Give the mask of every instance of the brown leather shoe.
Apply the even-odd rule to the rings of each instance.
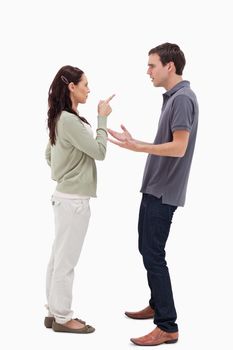
[[[152,346],[159,345],[164,343],[169,344],[176,343],[178,340],[178,332],[175,332],[169,333],[162,330],[158,327],[156,327],[153,331],[146,335],[142,337],[137,338],[133,338],[129,339],[136,345],[145,346]]]
[[[149,319],[154,318],[154,310],[149,306],[146,307],[146,308],[137,312],[127,312],[126,310],[125,315],[128,316],[129,318],[136,319]]]

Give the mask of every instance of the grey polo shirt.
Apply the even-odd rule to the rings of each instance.
[[[190,88],[190,83],[187,81],[182,81],[170,90],[163,94],[163,104],[158,126],[157,134],[155,138],[154,144],[159,144],[171,142],[173,138],[173,132],[177,130],[186,130],[190,133],[188,145],[185,154],[182,158],[178,157],[159,156],[149,154],[146,163],[141,190],[141,192],[153,195],[159,198],[162,197],[162,203],[178,206],[184,206],[189,175],[196,139],[198,120],[198,104],[197,99],[194,93]]]

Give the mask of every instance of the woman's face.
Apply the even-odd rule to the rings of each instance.
[[[87,102],[86,101],[90,92],[90,90],[88,86],[88,82],[86,77],[85,74],[83,74],[79,83],[76,85],[72,83],[71,82],[69,87],[70,91],[70,96],[75,105],[78,105],[79,103],[83,104]]]

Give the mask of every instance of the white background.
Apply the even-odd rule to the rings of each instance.
[[[76,314],[97,328],[92,335],[78,335],[58,334],[43,327],[45,295],[45,273],[53,238],[53,214],[49,200],[56,184],[50,179],[50,171],[44,159],[44,152],[48,137],[46,129],[47,95],[49,86],[58,69],[67,64],[77,66],[86,72],[91,90],[87,104],[79,107],[80,113],[88,119],[95,130],[96,124],[96,107],[99,99],[117,93],[112,103],[113,111],[109,119],[109,127],[117,129],[123,122],[136,138],[151,142],[154,138],[162,102],[162,89],[155,89],[146,74],[148,53],[151,48],[167,41],[179,44],[185,54],[187,62],[183,77],[191,82],[191,86],[196,93],[200,104],[200,119],[198,136],[185,207],[176,212],[167,248],[167,259],[171,274],[180,330],[180,339],[176,349],[227,349],[231,347],[232,320],[232,233],[232,110],[232,21],[229,1],[180,1],[77,1],[1,1],[0,18],[1,52],[0,86],[1,90],[1,243],[0,247],[1,311],[1,348],[46,349],[50,347],[86,349],[132,349],[129,338],[144,335],[154,328],[152,321],[134,321],[124,317],[124,310],[134,311],[147,306],[149,294],[145,272],[137,247],[137,220],[141,196],[139,192],[146,156],[109,145],[106,160],[98,163],[98,199],[91,200],[92,218],[76,274],[73,306]]]

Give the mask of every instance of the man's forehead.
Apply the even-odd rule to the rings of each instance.
[[[151,64],[160,62],[160,57],[156,54],[151,54],[150,56],[149,54],[148,63],[149,64]]]

